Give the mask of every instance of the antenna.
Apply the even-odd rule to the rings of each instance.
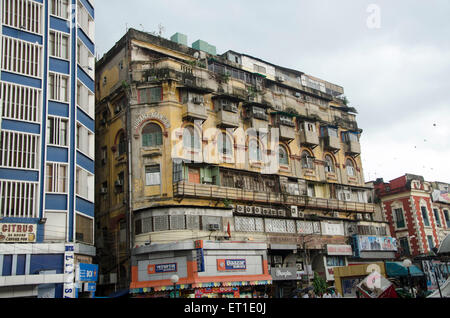
[[[165,31],[165,27],[160,23],[158,26],[159,32],[159,36],[162,37],[162,35]]]

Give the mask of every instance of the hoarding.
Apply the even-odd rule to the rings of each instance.
[[[98,266],[99,265],[79,263],[77,267],[78,267],[77,276],[77,281],[82,282],[96,282],[98,279]]]
[[[220,271],[233,271],[246,270],[246,260],[244,259],[218,259],[217,262],[217,270]]]
[[[368,236],[357,236],[358,246],[360,251],[397,251],[397,239],[390,237]]]
[[[0,243],[36,243],[36,236],[37,226],[34,224],[9,223],[8,223],[4,223],[0,225]]]

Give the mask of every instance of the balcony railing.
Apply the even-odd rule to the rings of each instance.
[[[334,199],[327,199],[310,197],[287,194],[283,193],[254,191],[213,185],[199,184],[195,184],[183,181],[173,184],[174,197],[181,198],[218,199],[220,200],[245,201],[262,204],[270,204],[293,205],[309,208],[346,212],[371,213],[375,213],[375,205],[367,203],[351,202],[342,201]]]

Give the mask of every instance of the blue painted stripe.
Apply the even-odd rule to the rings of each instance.
[[[43,74],[45,74],[43,81],[43,85],[45,89],[43,89],[43,102],[42,113],[43,123],[41,129],[41,140],[44,142],[41,142],[41,171],[44,173],[41,173],[40,184],[39,212],[39,217],[42,218],[44,214],[44,208],[45,178],[46,164],[45,160],[46,154],[46,142],[47,124],[46,126],[47,118],[47,105],[48,101],[47,97],[48,79],[48,45],[44,45],[44,53],[43,51],[44,61]],[[41,228],[38,228],[38,243],[43,239],[43,235],[41,232]],[[49,9],[47,4],[44,8],[44,16],[47,17],[49,16]],[[45,17],[45,30],[48,30],[49,26],[49,19]],[[48,44],[48,32],[44,32],[45,35],[44,42]]]
[[[77,197],[76,200],[76,210],[88,216],[93,217],[94,217],[94,203],[88,201],[79,197]]]
[[[87,10],[93,19],[95,18],[95,13],[94,9],[90,3],[88,1],[84,0],[80,0],[83,5]]]
[[[49,69],[52,71],[61,73],[69,75],[70,73],[70,65],[68,61],[66,61],[54,58],[50,58]]]
[[[71,71],[73,75],[71,79],[71,86],[73,89],[71,90],[70,121],[70,145],[71,143],[69,158],[70,165],[69,188],[69,199],[68,206],[69,204],[68,223],[68,242],[74,242],[74,226],[75,186],[74,182],[75,178],[75,148],[76,142],[75,138],[76,118],[76,99],[75,88],[77,87],[76,70],[76,58],[72,58],[71,63]],[[72,42],[71,47],[72,56],[77,57],[77,37],[76,16],[77,0],[72,0],[72,12],[71,16],[72,20],[71,37]]]
[[[16,271],[15,274],[18,275],[25,275],[26,256],[25,254],[24,254],[21,254],[17,255]]]
[[[69,106],[68,104],[52,101],[48,101],[48,114],[51,115],[65,117],[69,117]]]
[[[93,94],[95,91],[95,85],[94,80],[92,80],[90,76],[79,66],[77,66],[78,72],[78,77],[80,81],[90,89]]]
[[[83,154],[77,151],[77,164],[81,167],[93,174],[95,173],[95,165],[94,161],[90,159]]]
[[[54,210],[58,211],[59,210],[64,211],[62,210],[67,210],[67,195],[61,194],[46,194],[45,207],[48,210]]]
[[[64,148],[49,146],[47,148],[47,161],[66,163],[68,162],[68,149]]]
[[[85,113],[79,108],[77,108],[77,120],[85,126],[94,133],[95,133],[95,121],[92,119]]]
[[[2,33],[7,36],[12,37],[29,42],[36,43],[40,44],[41,46],[43,43],[43,37],[39,35],[34,34],[21,30],[12,28],[7,26],[3,26],[3,30]]]
[[[2,126],[1,124],[2,129],[17,131],[30,133],[35,134],[40,134],[40,125],[36,124],[23,122],[14,120],[4,119],[2,121]]]
[[[0,179],[19,181],[38,182],[39,180],[39,172],[37,171],[31,171],[15,169],[0,168]]]
[[[29,86],[36,88],[41,88],[42,82],[42,80],[36,78],[32,78],[27,76],[22,75],[8,72],[6,71],[2,71],[1,74],[1,80],[4,81],[22,85]]]
[[[78,36],[90,51],[95,57],[95,46],[94,44],[84,32],[81,28],[79,28],[77,29],[81,32],[78,32]]]
[[[16,223],[29,224],[37,224],[39,221],[39,219],[35,218],[18,218],[4,217],[0,222],[0,224]]]
[[[50,16],[50,28],[58,31],[70,34],[70,29],[69,22],[66,20],[60,19],[56,17],[52,16]]]

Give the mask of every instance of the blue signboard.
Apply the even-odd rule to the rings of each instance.
[[[95,292],[96,290],[96,283],[86,283],[84,286],[84,291],[87,292]]]
[[[78,277],[78,281],[81,282],[96,282],[98,279],[98,265],[80,263],[79,266]]]

